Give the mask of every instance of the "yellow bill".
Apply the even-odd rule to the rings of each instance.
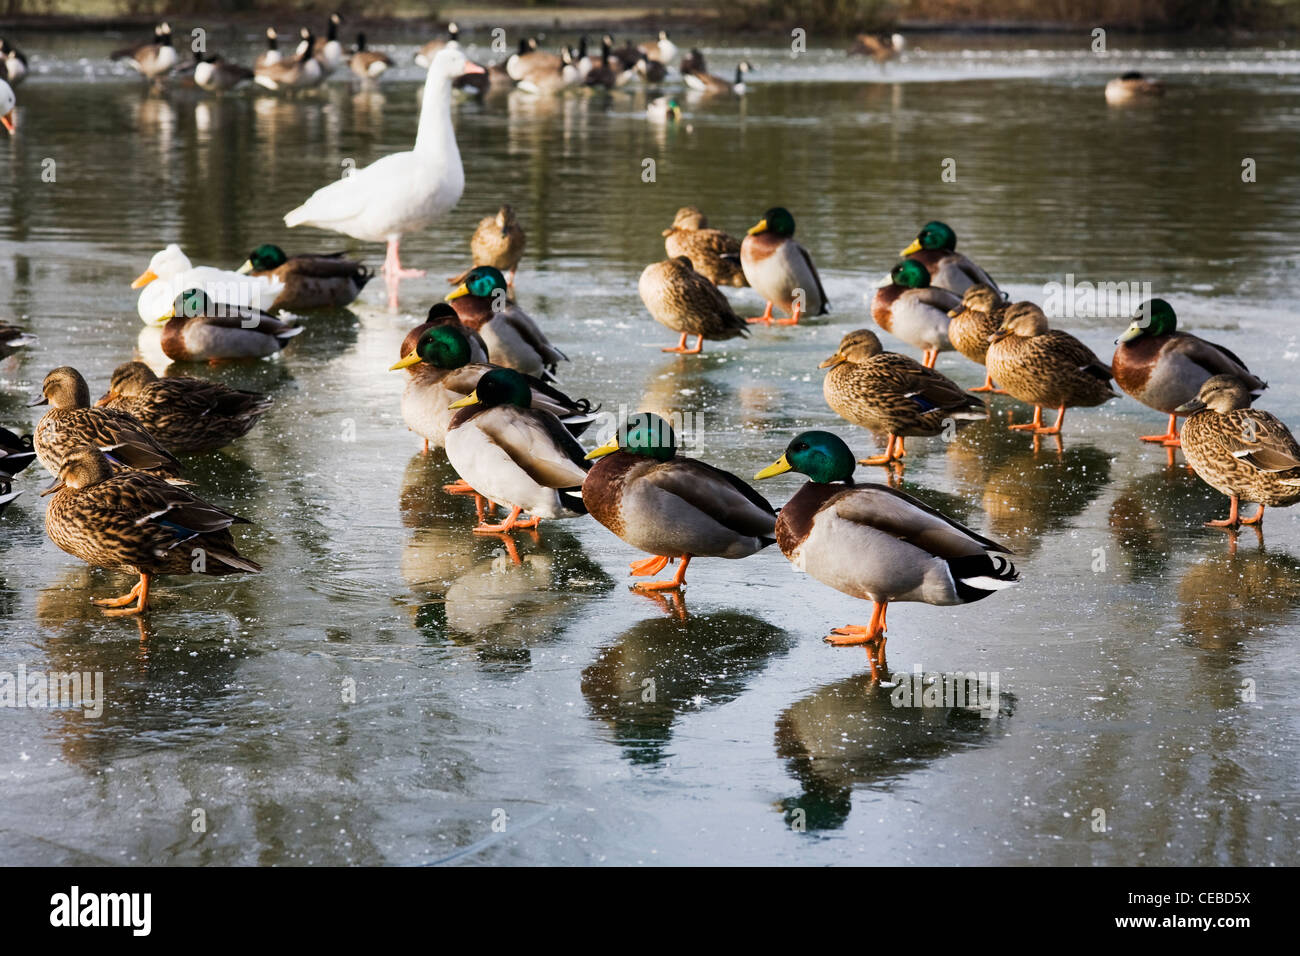
[[[619,450],[617,436],[603,445],[589,452],[584,456],[586,460],[595,460],[615,452]]]
[[[416,364],[421,361],[419,354],[413,350],[413,351],[395,363],[390,367],[389,371],[404,369]]]
[[[479,403],[476,390],[467,396],[453,403],[448,407],[451,409],[456,409],[473,405]]]
[[[907,247],[900,252],[900,256],[907,256],[913,254],[922,250],[922,245],[920,239],[914,239]]]
[[[255,268],[251,260],[246,260],[236,271],[240,274],[247,274],[252,272]]]
[[[1141,336],[1146,330],[1140,323],[1135,321],[1116,341],[1117,344],[1128,342]]]
[[[146,269],[143,273],[138,276],[131,284],[132,289],[140,288],[158,279],[157,274],[150,269]]]
[[[784,453],[779,459],[759,472],[755,476],[755,480],[759,480],[773,477],[791,470],[792,466]]]
[[[445,300],[449,302],[460,297],[470,294],[466,283],[461,283],[459,286],[446,295]]]
[[[751,235],[766,231],[768,227],[766,219],[762,219],[754,226],[749,229],[747,234]]]

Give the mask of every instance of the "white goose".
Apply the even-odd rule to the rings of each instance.
[[[169,318],[176,296],[189,289],[201,288],[211,301],[223,305],[269,309],[284,286],[283,281],[273,276],[253,276],[211,267],[195,267],[177,244],[171,244],[153,256],[147,269],[133,281],[132,288],[142,289],[137,301],[137,313],[144,324],[151,326],[163,326]]]
[[[455,207],[464,189],[464,172],[450,115],[452,80],[466,73],[483,73],[483,68],[471,63],[457,45],[448,45],[434,57],[428,71],[414,150],[392,154],[316,191],[307,201],[283,216],[287,226],[309,225],[338,232],[366,241],[387,241],[387,252],[384,269],[388,285],[390,309],[397,309],[397,284],[400,279],[424,275],[422,270],[402,270],[398,247],[403,234],[424,229]]]
[[[4,80],[0,80],[0,122],[11,135],[15,132],[15,121],[13,115],[16,106],[16,97],[9,83]]]

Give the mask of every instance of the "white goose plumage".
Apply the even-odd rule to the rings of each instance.
[[[198,288],[203,290],[212,302],[230,306],[249,307],[268,310],[284,287],[283,281],[271,275],[253,276],[206,266],[195,267],[177,244],[172,244],[152,256],[148,267],[132,284],[132,288],[142,288],[137,303],[137,313],[144,324],[155,327],[165,324],[176,296],[189,289]]]

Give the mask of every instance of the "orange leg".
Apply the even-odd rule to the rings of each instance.
[[[1153,435],[1139,436],[1140,441],[1147,442],[1160,443],[1170,447],[1181,447],[1180,437],[1177,428],[1177,414],[1170,414],[1168,424],[1167,432],[1162,435]]]
[[[1258,509],[1254,516],[1248,519],[1242,519],[1241,524],[1245,526],[1255,526],[1262,527],[1262,520],[1265,508],[1264,504],[1260,504]]]
[[[443,492],[453,495],[466,495],[475,494],[474,489],[466,482],[462,479],[458,479],[456,482],[449,484],[443,486]]]
[[[873,466],[889,466],[901,460],[905,454],[903,450],[903,438],[890,434],[888,438],[886,449],[883,454],[858,460],[858,464]]]
[[[530,530],[539,528],[540,518],[536,516],[524,521],[517,521],[514,526],[521,529]]]
[[[986,376],[984,384],[968,390],[977,393],[987,392],[995,394],[1007,394],[1004,390],[996,387],[991,378],[991,375],[986,371]]]
[[[799,321],[801,313],[801,307],[796,303],[792,310],[792,317],[785,319],[779,319],[775,320],[775,324],[784,325],[797,325]]]
[[[703,336],[701,335],[697,336],[696,346],[692,349],[688,349],[686,345],[688,333],[682,332],[679,343],[675,346],[662,348],[661,351],[668,353],[695,354],[702,352]]]
[[[1235,530],[1240,525],[1239,510],[1239,498],[1234,495],[1230,497],[1230,511],[1229,515],[1226,519],[1214,520],[1205,523],[1206,527],[1226,528]]]
[[[933,350],[928,349],[924,351],[922,365],[927,368],[933,368],[937,360],[939,352],[937,349]]]
[[[681,588],[685,583],[684,578],[690,559],[690,555],[681,555],[680,564],[676,573],[672,579],[663,581],[638,582],[633,585],[634,590],[669,590]]]
[[[671,559],[664,556],[652,556],[652,557],[631,563],[630,567],[632,576],[650,576],[659,573],[667,566]]]
[[[149,574],[142,573],[139,581],[129,594],[115,599],[108,599],[92,600],[93,604],[105,608],[104,614],[114,616],[141,615],[148,609],[148,596],[150,581]],[[136,604],[132,607],[123,606],[131,603],[134,598]]]
[[[1060,435],[1064,416],[1067,407],[1063,405],[1059,407],[1057,417],[1053,425],[1049,428],[1040,427],[1034,430],[1036,435]]]
[[[1041,434],[1042,424],[1042,410],[1041,406],[1035,406],[1034,416],[1031,422],[1017,425],[1015,424],[1009,426],[1009,430],[1030,430]]]
[[[422,454],[427,455],[429,452],[429,441],[426,437],[423,443],[423,447]]]
[[[513,507],[504,522],[496,525],[489,525],[481,523],[473,529],[474,533],[504,533],[519,528],[529,528],[536,527],[536,519],[530,519],[530,523],[522,523],[517,520],[523,509],[517,507]]]
[[[864,645],[867,651],[872,680],[879,681],[882,671],[888,672],[885,660],[886,622],[887,602],[873,602],[873,611],[870,624],[866,626],[850,625],[835,629],[823,640],[835,646],[849,646]]]
[[[769,301],[766,304],[766,309],[762,316],[747,318],[747,322],[751,324],[755,323],[772,324],[773,303]]]

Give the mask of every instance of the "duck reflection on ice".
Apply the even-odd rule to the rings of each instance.
[[[1212,491],[1185,468],[1162,468],[1156,471],[1129,479],[1116,495],[1109,512],[1108,523],[1117,545],[1129,559],[1132,576],[1137,579],[1158,577],[1163,574],[1180,545],[1199,535],[1201,523],[1215,516],[1216,499]]]
[[[1179,584],[1178,594],[1181,622],[1188,638],[1203,648],[1220,649],[1236,646],[1243,640],[1284,624],[1293,623],[1300,604],[1300,561],[1286,552],[1265,550],[1261,537],[1257,548],[1244,544],[1238,549],[1237,535],[1232,535],[1226,552],[1214,553],[1194,564],[1185,572]]]
[[[680,713],[721,705],[735,699],[775,655],[787,652],[793,639],[788,633],[750,615],[732,611],[693,616],[686,622],[668,616],[643,620],[626,631],[612,644],[599,649],[597,659],[582,672],[581,687],[594,719],[609,726],[613,738],[633,763],[652,764],[662,761]]]
[[[887,787],[904,776],[961,749],[988,745],[1005,731],[1005,720],[1013,714],[1017,699],[1011,693],[998,693],[993,679],[943,683],[945,675],[925,675],[919,700],[907,699],[915,686],[915,675],[900,675],[899,684],[891,690],[871,687],[866,678],[857,675],[823,687],[787,708],[777,719],[775,737],[777,752],[804,792],[780,802],[787,825],[815,831],[842,828],[851,811],[853,791],[862,787]],[[967,706],[958,706],[954,687],[965,690]],[[946,685],[953,707],[945,704],[943,696]],[[990,708],[982,711],[979,701],[990,701]]]

